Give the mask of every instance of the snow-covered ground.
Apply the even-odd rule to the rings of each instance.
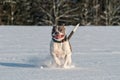
[[[72,60],[73,58],[73,63],[75,66],[75,68],[67,69],[47,68],[41,68],[41,64],[42,65],[49,62],[50,60],[49,48],[49,44],[51,39],[51,27],[43,26],[45,27],[41,27],[31,26],[33,27],[27,26],[0,26],[0,80],[120,80],[120,31],[120,27],[80,27],[71,39],[70,41],[72,45],[73,51]],[[67,27],[67,33],[68,33],[73,29],[72,25],[71,27]]]

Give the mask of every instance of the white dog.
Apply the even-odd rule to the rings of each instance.
[[[70,43],[67,38],[66,32],[65,31],[65,27],[63,26],[53,26],[52,32],[51,36],[52,34],[52,38],[50,46],[50,52],[53,58],[54,62],[55,63],[57,67],[67,68],[71,67],[72,60],[71,57],[72,53],[72,49]]]

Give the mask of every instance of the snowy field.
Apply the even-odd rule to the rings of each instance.
[[[72,60],[73,58],[73,63],[75,66],[75,68],[68,69],[48,68],[42,68],[40,67],[44,64],[49,63],[50,59],[49,49],[49,45],[51,38],[51,27],[47,27],[47,26],[43,27],[39,27],[33,26],[34,27],[26,26],[27,27],[21,26],[0,26],[0,80],[120,80],[120,27],[80,27],[71,39],[70,41],[72,45],[73,51]],[[71,27],[67,27],[67,33],[68,33],[73,29],[72,25]]]

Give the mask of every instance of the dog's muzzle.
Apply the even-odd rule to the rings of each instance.
[[[53,33],[52,36],[53,41],[56,42],[60,43],[66,41],[66,36],[64,34],[60,33]]]
[[[65,39],[63,38],[66,36],[62,33],[56,32],[55,31],[52,35],[53,38],[57,40]]]
[[[56,35],[52,37],[55,39],[63,39],[64,37],[64,35]]]

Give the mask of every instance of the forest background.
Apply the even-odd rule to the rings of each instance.
[[[39,26],[48,25],[63,25],[61,24],[70,25],[75,25],[78,23],[83,26],[89,25],[102,26],[120,26],[120,0],[0,0],[0,25],[41,25]]]

